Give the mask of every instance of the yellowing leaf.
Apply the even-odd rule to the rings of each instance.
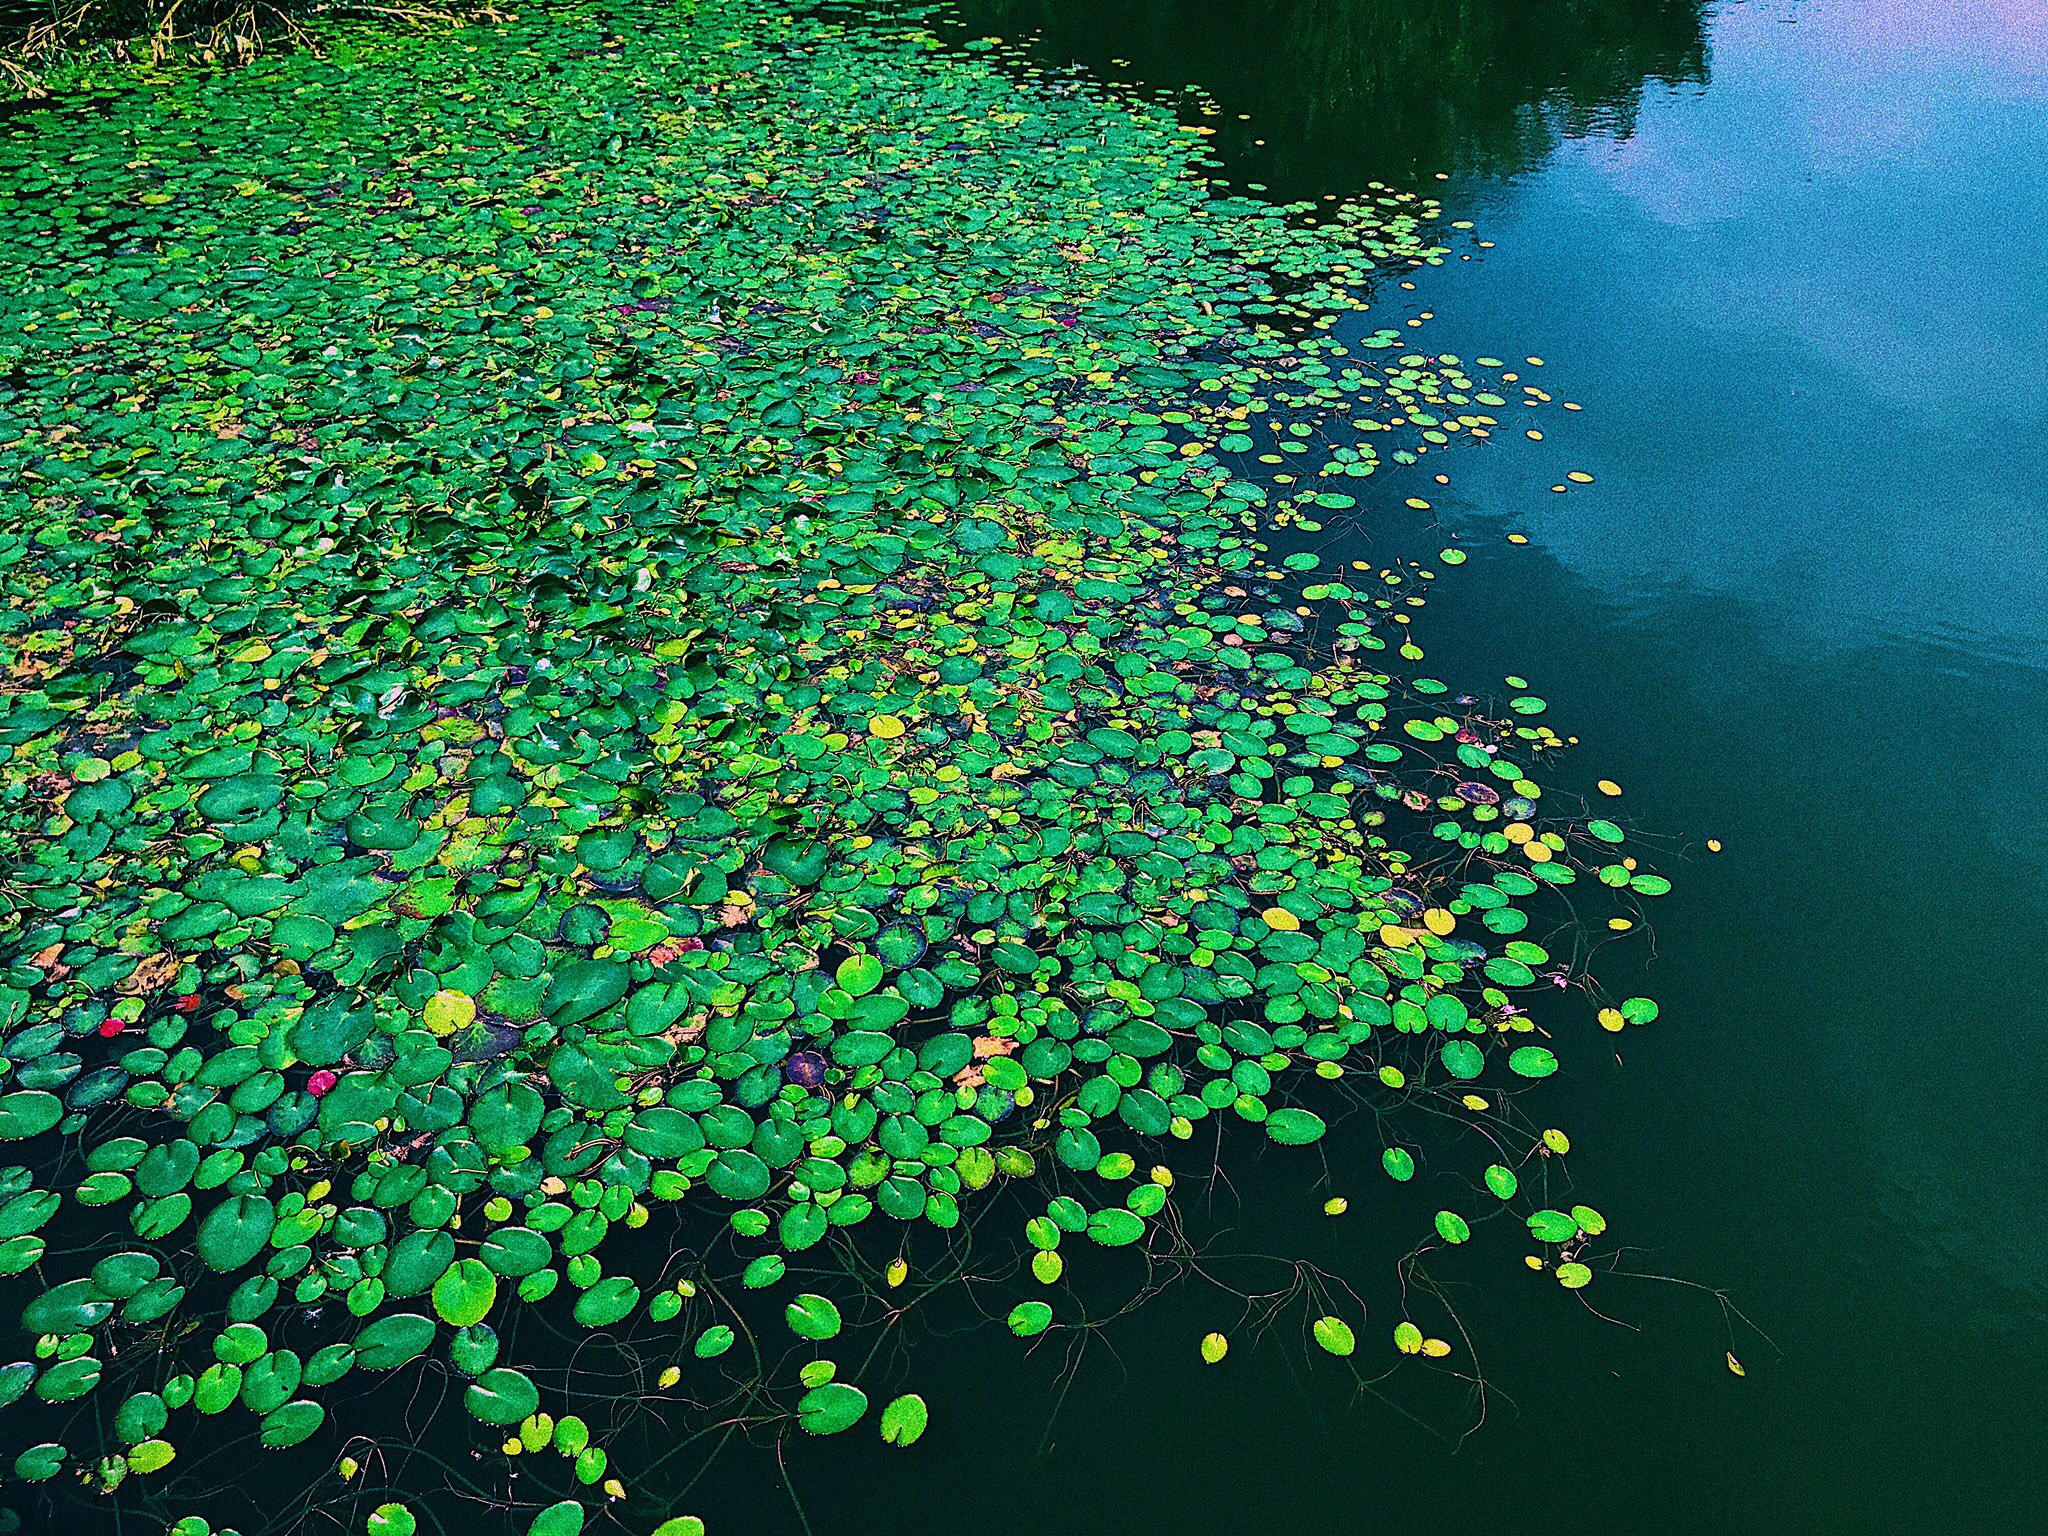
[[[1355,1350],[1355,1335],[1349,1325],[1337,1317],[1325,1315],[1313,1323],[1311,1331],[1316,1343],[1327,1352],[1340,1358],[1350,1356]]]
[[[873,717],[869,723],[869,730],[874,737],[885,740],[893,739],[902,736],[906,729],[905,724],[899,717],[885,714]]]
[[[450,989],[440,989],[429,998],[424,1009],[424,1020],[429,1031],[438,1036],[445,1036],[467,1027],[474,1021],[477,1010],[475,1000],[466,993]]]
[[[1279,931],[1298,931],[1301,925],[1298,918],[1291,912],[1284,908],[1276,906],[1265,909],[1261,915],[1269,928]]]

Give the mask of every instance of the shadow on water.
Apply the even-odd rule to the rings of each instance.
[[[1354,193],[1369,179],[1417,185],[1438,171],[1510,176],[1539,164],[1564,138],[1630,132],[1649,81],[1705,86],[1709,69],[1702,0],[1107,0],[1080,6],[1062,0],[959,0],[958,34],[1031,41],[1032,58],[1050,65],[1079,63],[1101,77],[1177,91],[1193,84],[1213,94],[1223,111],[1199,120],[1215,127],[1214,146],[1234,177],[1264,184],[1285,198]]]

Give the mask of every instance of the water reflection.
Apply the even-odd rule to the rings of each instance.
[[[1111,78],[1138,79],[1173,88],[1198,81],[1226,105],[1213,142],[1233,171],[1292,198],[1347,192],[1372,179],[1413,182],[1439,171],[1511,175],[1538,164],[1563,137],[1630,134],[1649,81],[1704,86],[1709,75],[1703,0],[1348,0],[1103,0],[1079,7],[1068,0],[959,0],[960,26],[970,35],[1036,36],[1035,54],[1049,63],[1079,62]]]
[[[1446,195],[1496,246],[1376,305],[1374,324],[1437,310],[1436,344],[1465,355],[1544,356],[1543,381],[1586,407],[1539,442],[1445,458],[1449,487],[1375,477],[1376,494],[1422,491],[1471,555],[1422,620],[1431,663],[1444,678],[1532,677],[1643,825],[1725,842],[1689,866],[1649,945],[1604,956],[1606,981],[1656,994],[1667,1022],[1612,1053],[1571,1041],[1575,1176],[1661,1271],[1728,1287],[1777,1340],[1740,1381],[1724,1371],[1690,1314],[1664,1318],[1633,1294],[1622,1308],[1641,1335],[1553,1334],[1537,1307],[1485,1336],[1521,1415],[1460,1458],[1390,1455],[1384,1419],[1371,1422],[1372,1491],[1373,1519],[1483,1529],[1526,1520],[1531,1487],[1571,1487],[1579,1532],[2026,1530],[2039,1526],[2038,1426],[2048,1365],[2048,1244],[2032,1215],[2048,1197],[2048,1108],[2025,1085],[2048,975],[2038,935],[2048,811],[2037,752],[2048,629],[2047,437],[2048,273],[2048,10],[2036,0],[1779,0],[1701,5],[1521,3],[961,0],[982,32],[1045,28],[1038,56],[1215,95],[1230,173],[1299,199],[1450,171]],[[1227,1430],[1175,1440],[1189,1490],[1180,1530],[1224,1529],[1233,1501],[1286,1501],[1288,1529],[1355,1521],[1331,1466],[1351,1465],[1357,1443],[1280,1394],[1257,1400],[1265,1441],[1315,1447],[1307,1484],[1279,1459],[1233,1478]],[[1376,511],[1343,531],[1369,554],[1399,537]],[[1934,1321],[1957,1346],[1899,1352]],[[1598,482],[1563,495],[1547,489],[1575,467]]]

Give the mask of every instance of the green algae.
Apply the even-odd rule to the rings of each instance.
[[[1417,673],[1406,577],[1336,569],[1279,543],[1370,505],[1376,451],[1326,443],[1328,421],[1381,431],[1392,464],[1490,435],[1513,378],[1357,324],[1377,285],[1444,256],[1432,203],[1396,190],[1326,216],[1214,195],[1195,140],[1156,109],[1018,77],[897,24],[793,17],[765,0],[703,12],[606,2],[426,43],[337,32],[328,56],[267,59],[231,76],[167,71],[109,93],[97,119],[16,119],[0,147],[0,409],[0,487],[26,514],[0,540],[3,1136],[28,1160],[0,1172],[0,1269],[20,1277],[26,1359],[0,1370],[0,1404],[63,1430],[17,1454],[14,1477],[144,1497],[198,1417],[349,1472],[337,1383],[445,1357],[496,1461],[562,1453],[520,1493],[536,1531],[568,1530],[631,1486],[501,1340],[522,1311],[590,1332],[658,1324],[679,1377],[753,1339],[738,1293],[781,1288],[791,1259],[888,1222],[960,1229],[999,1185],[1042,1190],[1024,1242],[1040,1285],[1059,1283],[1080,1247],[1144,1247],[1170,1218],[1171,1176],[1139,1175],[1213,1119],[1290,1148],[1321,1142],[1353,1082],[1470,1118],[1561,1068],[1517,996],[1576,976],[1522,932],[1546,892],[1579,884],[1661,895],[1611,821],[1547,813],[1537,772],[1555,733]],[[868,1424],[868,1394],[814,1356],[777,1400],[789,1426],[818,1435]],[[1561,1284],[1583,1287],[1589,1226],[1578,1209],[1525,1216]],[[802,1341],[839,1336],[840,1305],[809,1291],[778,1305]],[[1062,1326],[1057,1305],[1015,1295],[1008,1329],[1026,1340]],[[708,1220],[725,1229],[722,1270],[707,1246],[640,1239]],[[925,1429],[921,1399],[886,1409],[879,1433],[906,1446]],[[1519,1157],[1561,1157],[1569,1143],[1500,1125]],[[1326,1315],[1315,1341],[1349,1358],[1352,1324]],[[1471,1220],[1443,1210],[1435,1234],[1462,1245]]]

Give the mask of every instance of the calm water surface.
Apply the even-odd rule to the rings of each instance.
[[[787,1447],[800,1518],[772,1456],[736,1444],[674,1500],[726,1534],[836,1536],[1290,1536],[1297,1532],[1966,1533],[2047,1530],[2048,1110],[2037,1086],[2048,981],[2048,783],[2039,746],[2048,690],[2048,9],[2020,0],[962,0],[963,36],[1035,37],[1037,61],[1179,94],[1236,182],[1315,201],[1383,181],[1430,188],[1489,242],[1387,296],[1372,324],[1432,312],[1434,348],[1544,360],[1521,376],[1584,410],[1530,413],[1543,441],[1508,439],[1374,478],[1374,498],[1433,500],[1437,528],[1371,515],[1324,531],[1333,558],[1427,558],[1453,539],[1470,554],[1419,615],[1432,668],[1461,688],[1523,674],[1584,745],[1567,772],[1621,781],[1628,818],[1667,838],[1679,890],[1660,904],[1652,940],[1612,947],[1600,968],[1617,993],[1654,992],[1663,1020],[1619,1037],[1560,1033],[1567,1070],[1543,1091],[1574,1139],[1572,1195],[1604,1210],[1633,1270],[1691,1283],[1603,1275],[1588,1294],[1613,1323],[1518,1266],[1511,1240],[1438,1267],[1489,1382],[1483,1400],[1456,1379],[1403,1370],[1374,1396],[1308,1356],[1299,1299],[1262,1341],[1223,1291],[1189,1276],[1073,1356],[1020,1349],[962,1298],[925,1324],[907,1373],[934,1410],[925,1443],[902,1458],[857,1435]],[[1457,1191],[1388,1184],[1371,1126],[1333,1132],[1327,1183],[1303,1189],[1304,1159],[1231,1149],[1208,1218],[1213,1252],[1311,1259],[1366,1299],[1360,1358],[1381,1358],[1396,1313],[1399,1251]],[[1224,1369],[1202,1368],[1192,1341],[1219,1326],[1237,1341]],[[1284,1290],[1288,1266],[1242,1259],[1226,1278]],[[1343,1222],[1317,1214],[1327,1193],[1352,1199]]]
[[[1474,1265],[1473,1326],[1492,1383],[1486,1427],[1454,1449],[1459,1413],[1433,1413],[1397,1384],[1387,1404],[1296,1369],[1297,1347],[1264,1347],[1204,1374],[1186,1342],[1216,1316],[1191,1290],[1164,1297],[1083,1364],[1048,1436],[1039,1409],[1061,1362],[1006,1363],[970,1346],[932,1397],[949,1484],[860,1466],[862,1508],[813,1503],[817,1530],[1290,1532],[1319,1529],[1852,1532],[2042,1530],[2048,1373],[2048,1112],[2037,1087],[2048,980],[2048,786],[2038,748],[2048,697],[2048,13],[2034,0],[1772,0],[1743,4],[1494,0],[979,0],[964,11],[970,35],[1037,36],[1034,57],[1158,89],[1206,89],[1227,175],[1293,199],[1355,192],[1374,178],[1432,187],[1493,246],[1426,275],[1399,301],[1437,314],[1436,347],[1545,360],[1522,375],[1585,410],[1531,415],[1546,439],[1418,465],[1441,529],[1331,528],[1332,551],[1377,561],[1431,552],[1453,535],[1472,553],[1421,617],[1431,663],[1460,686],[1522,673],[1585,744],[1574,771],[1621,780],[1632,819],[1693,850],[1647,944],[1613,951],[1606,975],[1662,999],[1663,1021],[1603,1046],[1574,1039],[1559,1094],[1581,1196],[1603,1207],[1640,1268],[1719,1286],[1770,1338],[1723,1322],[1711,1296],[1643,1280],[1600,1285],[1614,1328]],[[1333,1266],[1387,1262],[1364,1236],[1348,1251],[1298,1196],[1264,1237]],[[1257,1167],[1237,1181],[1247,1208],[1285,1192]],[[1355,1225],[1378,1174],[1361,1164],[1352,1183]],[[1552,494],[1570,468],[1597,483]]]

